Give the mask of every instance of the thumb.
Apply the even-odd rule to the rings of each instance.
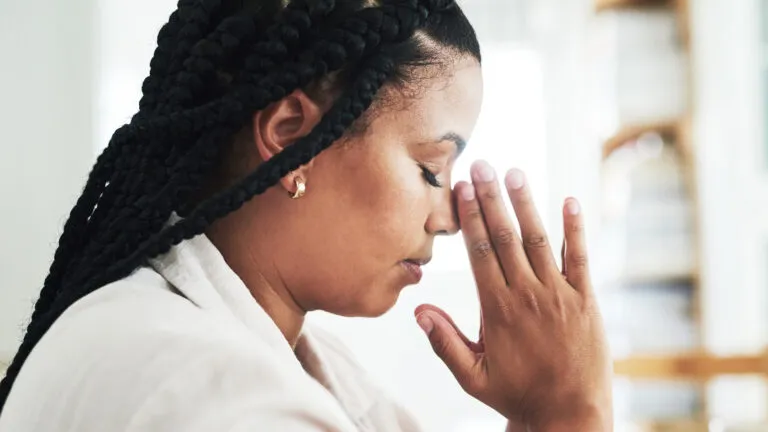
[[[417,322],[426,334],[436,355],[443,361],[465,391],[471,394],[478,389],[481,377],[480,357],[474,352],[470,348],[454,326],[440,314],[432,310],[424,310],[416,316]]]

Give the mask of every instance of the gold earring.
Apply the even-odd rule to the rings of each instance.
[[[293,193],[288,192],[292,199],[298,199],[304,196],[306,192],[306,185],[304,181],[301,177],[297,177],[293,179],[296,186],[296,191],[297,192]]]

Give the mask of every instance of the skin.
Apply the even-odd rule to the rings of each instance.
[[[403,259],[430,260],[435,236],[457,233],[458,227],[450,186],[450,174],[458,152],[457,141],[468,140],[475,126],[482,101],[482,78],[480,65],[472,58],[459,59],[445,73],[421,83],[417,97],[409,97],[409,92],[389,91],[387,107],[374,112],[364,132],[346,138],[271,189],[212,226],[208,234],[228,263],[247,285],[254,297],[275,321],[289,342],[295,345],[306,313],[315,309],[345,316],[375,317],[383,314],[395,304],[401,291],[415,281],[402,263]],[[240,161],[236,171],[249,172],[313,129],[329,106],[298,91],[254,116],[251,140],[246,140],[235,158]],[[307,194],[293,201],[288,194],[297,190],[294,181],[297,175],[306,182]],[[445,186],[437,187],[427,182],[421,164]]]
[[[504,182],[520,226],[520,233],[516,232],[503,201],[503,193],[490,166],[480,161],[472,169],[473,184],[458,183],[456,191],[461,230],[468,250],[481,304],[481,332],[478,342],[471,342],[453,323],[449,316],[434,306],[424,305],[416,310],[417,320],[427,334],[436,353],[446,364],[466,392],[510,419],[508,431],[579,431],[592,432],[613,430],[610,358],[601,317],[590,279],[582,215],[579,203],[574,199],[567,199],[562,212],[565,236],[562,255],[562,270],[558,267],[540,218],[533,203],[531,191],[522,172],[512,169],[506,176]]]
[[[435,236],[455,233],[461,228],[468,249],[482,309],[481,335],[476,343],[464,336],[445,312],[429,304],[416,309],[417,322],[425,331],[438,357],[445,363],[465,391],[509,419],[508,431],[572,431],[599,432],[612,430],[610,359],[589,277],[582,219],[577,201],[568,199],[563,212],[565,237],[561,270],[557,265],[522,172],[510,171],[505,183],[522,232],[517,233],[506,210],[495,174],[486,163],[475,163],[472,172],[473,184],[459,183],[454,191],[432,185],[422,169],[426,168],[444,185],[450,185],[450,173],[462,143],[472,135],[482,102],[481,67],[472,59],[460,59],[443,73],[423,81],[416,97],[408,92],[385,92],[388,110],[375,107],[363,133],[352,134],[233,213],[214,224],[206,234],[294,347],[308,311],[321,310],[344,316],[380,316],[392,307],[403,289],[416,281],[402,263],[405,259],[429,260]],[[298,91],[254,116],[253,127],[238,140],[227,165],[229,179],[241,177],[307,134],[320,120],[330,104]],[[297,177],[306,182],[308,194],[297,200],[291,199]]]

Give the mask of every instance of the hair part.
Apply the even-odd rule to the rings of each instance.
[[[27,357],[54,321],[78,300],[104,286],[125,277],[180,242],[203,233],[212,222],[232,212],[338,141],[380,98],[380,89],[417,89],[420,77],[446,72],[444,66],[460,55],[481,60],[480,48],[472,27],[454,0],[181,0],[159,35],[148,78],[144,81],[139,109],[129,123],[118,129],[93,167],[83,191],[69,215],[51,265],[22,342],[0,385],[0,415],[13,385]],[[308,135],[270,159],[240,181],[200,202],[195,199],[231,142],[257,112],[297,89],[309,88],[332,77],[336,89],[333,104],[316,128]],[[185,216],[173,226],[166,225],[174,212]]]

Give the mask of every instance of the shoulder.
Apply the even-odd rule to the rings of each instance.
[[[199,307],[167,286],[163,278],[152,270],[142,269],[130,277],[105,287],[75,304],[61,317],[43,338],[25,364],[9,400],[23,419],[17,425],[49,421],[54,428],[70,426],[81,431],[119,430],[149,432],[172,430],[198,431],[223,430],[233,431],[258,429],[294,431],[351,430],[338,404],[321,386],[308,377],[296,360],[282,355],[235,319]],[[54,407],[52,411],[36,412],[38,406]],[[85,423],[70,424],[75,416]],[[95,415],[76,411],[85,407]]]
[[[210,343],[197,343],[178,364],[161,368],[162,379],[156,382],[137,408],[126,429],[130,431],[159,431],[174,430],[197,431],[222,430],[240,431],[253,430],[309,431],[327,430],[334,431],[350,431],[354,429],[337,403],[321,386],[302,373],[275,356],[253,349],[246,349],[226,343]]]

